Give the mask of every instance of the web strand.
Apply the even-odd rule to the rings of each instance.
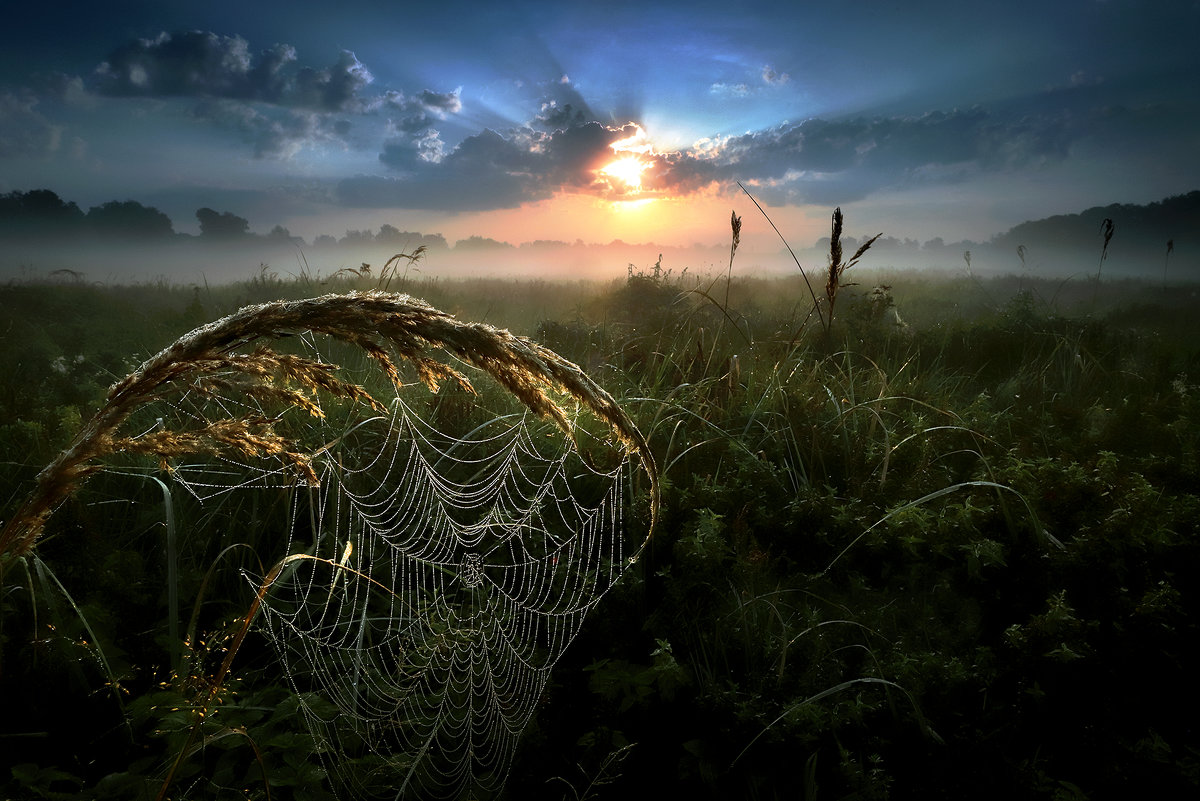
[[[320,480],[316,486],[299,486],[287,469],[225,460],[177,466],[174,479],[200,501],[271,486],[291,493],[287,538],[278,556],[291,557],[265,595],[256,623],[278,653],[286,680],[296,694],[328,773],[349,793],[365,796],[436,798],[495,795],[504,785],[521,735],[533,717],[551,671],[594,606],[613,585],[629,562],[623,545],[624,486],[632,464],[624,449],[596,440],[594,446],[611,450],[610,467],[598,467],[557,427],[525,411],[498,414],[461,434],[448,433],[397,396],[385,414],[320,423],[313,468]],[[253,400],[184,396],[170,406],[170,416],[202,421],[214,403],[226,414],[265,413]],[[247,581],[256,592],[266,576],[246,573]]]

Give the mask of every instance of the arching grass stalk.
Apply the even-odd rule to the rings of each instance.
[[[856,537],[836,555],[824,569],[823,574],[828,573],[839,560],[872,531],[883,523],[908,509],[920,506],[930,501],[961,490],[978,487],[989,488],[999,492],[1007,492],[1015,494],[1025,507],[1028,517],[1032,524],[1035,536],[1041,544],[1061,549],[1065,547],[1061,541],[1043,527],[1032,505],[1021,493],[1009,486],[992,481],[973,480],[960,482],[929,493],[915,500],[905,503],[889,512]]]
[[[122,435],[118,429],[141,405],[184,392],[211,398],[235,388],[251,401],[296,407],[317,418],[325,416],[317,400],[321,392],[368,405],[382,412],[386,408],[363,387],[337,377],[337,365],[274,351],[262,342],[305,332],[323,334],[358,347],[376,363],[398,389],[402,383],[395,357],[414,366],[418,379],[434,392],[446,380],[474,393],[467,377],[438,358],[440,350],[486,372],[536,414],[550,419],[570,438],[574,428],[568,411],[556,397],[566,396],[587,409],[608,426],[617,441],[635,455],[647,472],[652,499],[650,529],[652,533],[658,506],[658,472],[646,440],[614,399],[574,364],[528,339],[483,324],[465,323],[410,296],[373,291],[331,295],[296,301],[279,301],[251,306],[186,334],[111,388],[106,403],[83,427],[67,448],[39,474],[32,495],[0,531],[0,565],[31,552],[55,508],[101,467],[100,460],[117,452],[156,455],[163,461],[186,454],[233,455],[242,458],[274,458],[291,465],[299,479],[312,484],[318,480],[310,462],[315,454],[273,429],[278,419],[259,414],[205,421],[189,431],[159,429],[133,436]],[[236,351],[254,345],[249,354]]]
[[[889,680],[873,677],[860,677],[839,683],[788,707],[779,716],[769,723],[735,756],[730,765],[735,765],[755,743],[773,727],[796,710],[847,689],[860,685],[876,685],[900,691],[909,701],[923,734],[936,743],[943,743],[942,739],[929,725],[912,695],[898,684]]]

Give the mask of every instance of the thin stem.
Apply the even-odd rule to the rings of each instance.
[[[739,180],[737,184],[755,205],[782,241],[800,271],[812,298],[815,310],[824,329],[828,332],[829,325],[821,314],[817,297],[802,265],[787,241],[769,216],[758,202]]]

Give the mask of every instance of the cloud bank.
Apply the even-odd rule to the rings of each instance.
[[[756,186],[769,204],[849,202],[883,189],[933,183],[952,183],[980,173],[1003,172],[1065,160],[1080,128],[1070,115],[1003,119],[979,107],[963,110],[937,111],[918,116],[864,117],[842,120],[811,119],[736,136],[704,140],[687,149],[668,151],[647,149],[637,156],[646,165],[640,196],[683,195],[740,181]],[[551,107],[552,114],[541,113],[536,120],[547,127],[550,119],[565,125],[548,131],[525,127],[473,134],[448,151],[439,140],[433,156],[423,141],[400,137],[385,144],[379,160],[394,172],[385,176],[360,176],[341,182],[338,197],[348,205],[475,209],[508,208],[546,198],[556,192],[588,193],[615,199],[629,190],[596,174],[617,156],[614,145],[642,131],[634,121],[615,126],[594,120],[584,122],[571,107]]]
[[[729,135],[712,135],[675,149],[658,148],[640,118],[606,118],[564,73],[547,74],[531,93],[522,118],[497,123],[471,88],[447,81],[449,88],[379,86],[371,68],[347,49],[323,66],[304,63],[294,45],[279,43],[255,50],[245,38],[206,31],[184,31],[131,40],[115,48],[85,77],[58,75],[38,88],[0,89],[0,159],[51,158],[83,143],[52,110],[145,101],[183,104],[183,118],[240,140],[253,157],[299,164],[309,150],[313,164],[330,151],[344,154],[356,164],[334,179],[333,202],[341,206],[473,211],[517,208],[562,193],[621,199],[731,190],[741,180],[769,205],[848,203],[889,189],[958,183],[976,177],[1032,169],[1067,161],[1081,138],[1124,145],[1157,126],[1132,127],[1127,121],[1155,116],[1145,109],[1123,109],[1099,104],[1094,93],[1104,83],[1080,74],[1021,104],[928,110],[924,113],[812,117]],[[795,83],[792,76],[768,62],[729,82],[710,84],[714,102],[738,105],[749,95],[778,92]],[[623,153],[643,166],[640,187],[607,176],[602,169]],[[142,102],[145,119],[165,112]]]
[[[277,44],[256,54],[251,53],[248,41],[238,36],[222,36],[211,32],[192,31],[171,34],[163,32],[153,39],[138,39],[116,48],[95,70],[95,89],[99,94],[126,97],[204,97],[263,102],[281,106],[326,111],[357,111],[363,106],[362,90],[373,81],[373,76],[351,51],[342,51],[334,65],[321,69],[297,65],[297,50],[288,44]]]
[[[39,98],[29,90],[15,91],[0,91],[0,159],[45,158],[60,150],[62,139],[62,127],[52,123],[38,110]]]

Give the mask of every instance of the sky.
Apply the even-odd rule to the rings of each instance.
[[[195,210],[203,206],[244,216],[257,233],[279,225],[304,238],[388,225],[456,240],[478,235],[516,244],[535,240],[652,242],[673,247],[728,242],[730,211],[743,215],[749,247],[778,248],[777,236],[737,185],[741,182],[790,241],[804,245],[828,233],[830,210],[843,207],[849,233],[984,240],[1026,220],[1113,203],[1145,203],[1200,188],[1200,1],[1084,0],[781,2],[435,2],[174,1],[12,4],[0,29],[0,192],[49,188],[83,208],[128,198],[164,210],[180,232],[198,232]]]

